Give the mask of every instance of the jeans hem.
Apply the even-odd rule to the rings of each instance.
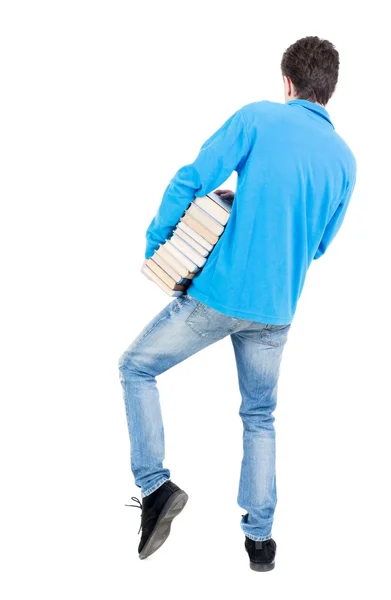
[[[158,480],[158,482],[154,485],[146,490],[141,492],[141,496],[142,498],[151,494],[167,481],[170,479],[168,478],[165,478]]]
[[[265,541],[271,539],[272,535],[271,534],[263,536],[254,536],[256,535],[246,533],[244,529],[242,528],[246,536],[250,539],[257,542],[260,541]]]

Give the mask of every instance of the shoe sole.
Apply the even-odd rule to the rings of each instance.
[[[268,563],[257,563],[250,561],[250,568],[255,571],[262,572],[269,571],[275,568],[275,562],[274,560]]]
[[[188,500],[188,495],[182,490],[178,490],[171,495],[163,507],[155,526],[139,555],[139,559],[145,559],[161,547],[168,537],[171,529],[171,524],[174,518],[182,511]]]

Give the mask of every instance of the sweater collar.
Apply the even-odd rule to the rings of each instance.
[[[309,110],[319,115],[331,124],[334,129],[334,126],[330,118],[328,111],[322,106],[316,103],[303,99],[296,99],[294,100],[288,101],[287,105],[288,104],[292,105],[296,104],[300,105]]]

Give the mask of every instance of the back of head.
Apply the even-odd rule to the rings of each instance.
[[[297,41],[285,50],[281,62],[282,75],[289,77],[293,84],[296,92],[296,97],[321,104],[326,105],[333,93],[338,80],[339,62],[339,56],[338,52],[332,43],[316,36],[308,36]]]

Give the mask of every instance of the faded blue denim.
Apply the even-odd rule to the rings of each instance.
[[[141,488],[142,498],[150,494],[170,478],[170,471],[162,466],[165,457],[164,432],[156,377],[200,350],[230,335],[236,360],[241,401],[239,413],[243,422],[243,454],[237,502],[247,513],[241,520],[241,528],[247,536],[257,542],[270,539],[277,497],[276,492],[274,411],[277,399],[277,389],[282,353],[291,325],[273,325],[227,316],[185,293],[175,298],[149,322],[119,358],[119,374],[122,387],[131,446],[131,469],[137,486]]]

